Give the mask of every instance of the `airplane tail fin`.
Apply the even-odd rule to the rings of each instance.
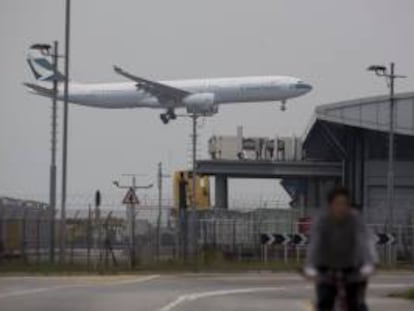
[[[32,94],[33,93],[39,95],[48,97],[52,97],[54,94],[54,93],[53,89],[51,89],[38,85],[31,83],[22,83],[27,87],[28,87]]]
[[[54,67],[49,58],[51,57],[40,54],[38,54],[33,51],[28,54],[27,59],[28,64],[31,71],[35,79],[39,81],[53,81],[55,80],[60,81],[64,81],[64,76],[61,72],[57,71],[55,75]]]

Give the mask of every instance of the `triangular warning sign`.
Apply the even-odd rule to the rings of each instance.
[[[124,197],[124,199],[122,201],[123,204],[136,204],[136,205],[140,204],[139,200],[135,192],[132,188],[129,188],[129,189]]]

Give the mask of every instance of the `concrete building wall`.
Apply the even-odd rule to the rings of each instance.
[[[365,180],[364,191],[365,195],[364,202],[365,211],[367,219],[372,223],[384,223],[389,217],[389,213],[387,209],[387,161],[374,160],[370,160],[365,162]],[[401,225],[414,224],[414,161],[397,161],[395,165],[395,181],[394,204],[394,223]]]

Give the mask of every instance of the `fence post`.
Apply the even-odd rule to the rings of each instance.
[[[411,248],[411,263],[414,264],[414,223],[413,225],[411,221],[411,224],[408,230],[408,236],[410,237],[411,243],[410,242]]]
[[[91,206],[89,203],[88,210],[87,227],[86,231],[87,237],[87,265],[88,269],[90,268],[91,250],[91,242],[93,233],[92,228],[92,211]]]
[[[36,256],[37,264],[41,263],[40,262],[40,229],[42,213],[42,210],[39,209],[37,213],[36,224]]]
[[[236,235],[236,221],[238,220],[234,219],[233,218],[232,227],[232,249],[233,255],[236,251],[236,241],[237,243],[236,238],[237,238]]]
[[[268,247],[266,243],[263,247],[263,259],[265,264],[269,263],[268,262]]]
[[[23,262],[25,263],[27,262],[26,251],[26,223],[27,211],[25,207],[24,208],[23,213],[23,217],[21,221],[21,254]]]
[[[94,256],[93,256],[95,261],[94,263],[95,269],[97,269],[99,264],[100,242],[100,211],[99,206],[95,206],[94,225],[94,230],[93,228],[94,234]]]
[[[5,243],[4,224],[5,222],[3,209],[1,205],[0,204],[0,264],[2,260],[5,252]],[[0,203],[1,204],[1,200]]]
[[[105,234],[104,248],[105,254],[104,263],[105,261],[105,267],[108,267],[109,265],[109,252],[111,252],[113,260],[115,258],[112,252],[112,248],[110,240],[109,231],[109,223],[112,213],[112,211],[110,211],[107,216],[105,220],[104,226]]]
[[[283,246],[284,250],[284,263],[287,264],[288,262],[288,245],[284,244]]]
[[[72,265],[74,262],[74,255],[75,237],[76,232],[77,220],[80,212],[81,211],[77,210],[72,220],[73,222],[71,233],[71,237],[70,262]]]

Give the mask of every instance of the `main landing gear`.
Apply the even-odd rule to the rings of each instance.
[[[286,111],[286,100],[285,100],[281,101],[280,111],[281,110],[282,111]]]
[[[177,116],[175,113],[174,109],[169,109],[164,113],[160,114],[160,118],[163,123],[164,124],[168,124],[170,120],[174,120],[178,117]]]

